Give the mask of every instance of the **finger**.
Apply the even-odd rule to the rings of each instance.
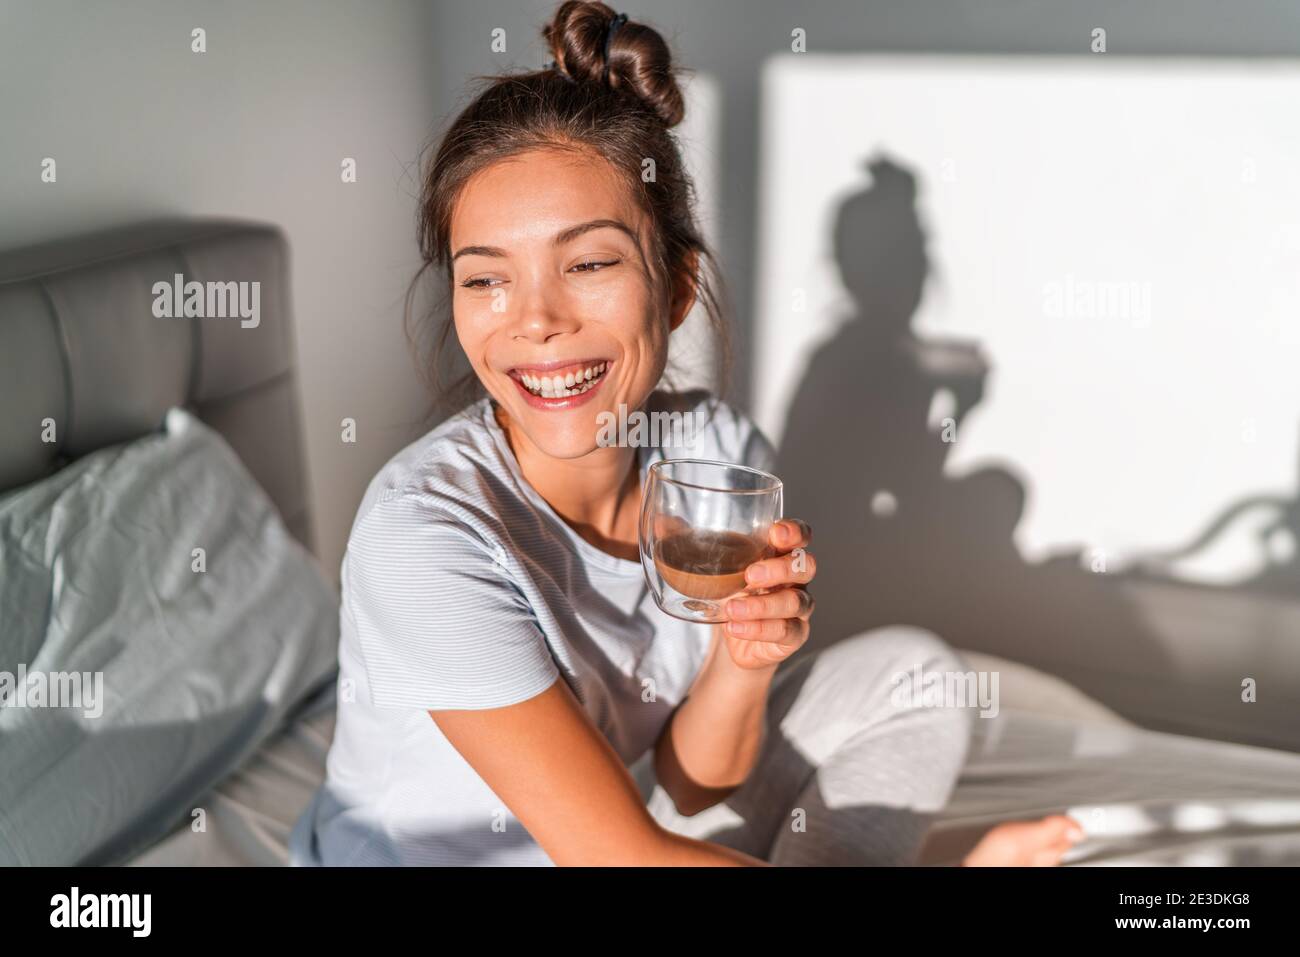
[[[787,641],[767,642],[746,642],[747,650],[757,658],[773,663],[778,663],[789,657],[801,647],[807,639],[806,635],[797,636]]]
[[[784,643],[800,640],[808,627],[807,622],[797,618],[789,619],[728,620],[724,626],[728,634],[733,637],[748,640]]]
[[[782,588],[763,594],[742,595],[728,601],[725,609],[729,617],[740,620],[765,619],[806,618],[811,613],[813,601],[811,596],[800,586]]]
[[[757,619],[806,618],[811,614],[814,602],[812,596],[804,589],[796,586],[784,588],[761,595],[749,595],[728,600],[725,611],[731,619]]]
[[[812,532],[811,528],[807,523],[797,519],[784,518],[775,521],[769,530],[769,541],[775,547],[784,551],[788,551],[794,548],[807,546],[810,541]]]
[[[782,619],[780,620],[764,620],[756,622],[727,622],[724,626],[730,638],[752,642],[761,647],[779,649],[787,654],[791,653],[807,641],[810,631],[807,623],[799,619]],[[746,630],[744,634],[732,633],[733,628]]]
[[[816,563],[811,552],[800,548],[796,552],[754,562],[746,568],[746,581],[748,585],[767,587],[772,587],[787,584],[807,584],[815,575]]]

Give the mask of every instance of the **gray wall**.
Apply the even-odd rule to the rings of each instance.
[[[450,2],[138,2],[109,4],[0,1],[0,250],[166,214],[241,216],[278,223],[292,242],[298,354],[317,539],[326,573],[334,576],[364,486],[384,461],[417,434],[425,401],[401,327],[402,294],[419,263],[414,243],[415,165],[422,145],[461,106],[471,75],[541,65],[548,57],[537,32],[555,8],[554,0]],[[988,0],[780,3],[773,0],[645,0],[627,12],[665,31],[681,63],[716,79],[722,100],[717,243],[735,304],[740,358],[735,399],[748,408],[747,327],[752,310],[758,213],[758,70],[767,55],[788,51],[791,28],[804,27],[811,52],[917,51],[1087,55],[1090,31],[1099,25],[1108,31],[1109,55],[1300,56],[1300,6],[1262,0],[1149,0],[1145,3]],[[982,635],[961,632],[969,605],[954,601],[941,611],[955,645],[1001,652],[1027,649],[1071,607],[1074,622],[1095,622],[1099,603],[1116,608],[1111,639],[1122,646],[1131,603],[1068,586],[1070,599],[1042,609],[1040,621],[1013,600],[1026,592],[1015,554],[993,584],[1002,589],[1001,619]],[[1143,594],[1172,620],[1213,618],[1168,590]],[[1153,699],[1146,677],[1166,668],[1163,654],[1132,670],[1132,701]],[[1277,713],[1261,711],[1233,735],[1265,744]],[[1269,617],[1263,600],[1237,595],[1241,620]],[[355,187],[339,183],[339,159],[356,156],[362,177]],[[58,186],[41,184],[39,163],[47,155],[59,161]],[[191,54],[188,33],[196,25],[208,30],[209,52]],[[358,444],[341,443],[338,423],[347,416],[360,423]],[[497,55],[488,47],[494,26],[507,29],[508,51]],[[1202,702],[1170,687],[1168,701],[1195,710]],[[1014,626],[1023,630],[1014,643],[998,642]],[[1289,603],[1270,620],[1292,620]],[[1057,673],[1082,679],[1063,662]],[[935,597],[916,593],[918,608]],[[1086,633],[1075,644],[1087,656]]]
[[[835,340],[803,379],[805,387],[790,408],[777,469],[787,483],[787,507],[816,528],[813,546],[821,567],[814,589],[819,601],[809,651],[864,630],[901,621],[930,627],[956,647],[1012,658],[1051,671],[1141,724],[1171,731],[1299,749],[1292,711],[1300,681],[1277,676],[1295,673],[1295,648],[1280,637],[1300,634],[1300,562],[1275,569],[1248,586],[1223,592],[1154,577],[1091,574],[1071,556],[1040,564],[1026,563],[1010,539],[1025,490],[1014,477],[986,469],[965,482],[950,481],[915,454],[916,442],[895,443],[907,396],[927,398],[932,386],[884,360],[884,341]],[[739,374],[733,399],[752,411],[749,365],[759,221],[759,75],[764,59],[789,52],[792,28],[805,28],[809,53],[917,52],[1089,56],[1092,29],[1106,29],[1108,56],[1300,56],[1300,6],[1268,2],[942,2],[922,0],[895,3],[645,0],[626,11],[663,31],[682,64],[710,74],[721,97],[718,246],[737,309]],[[549,0],[521,4],[487,0],[470,5],[439,5],[434,21],[441,113],[458,106],[466,76],[513,67],[539,68],[548,58],[536,31],[555,7]],[[906,488],[917,505],[887,527],[861,507],[872,487]],[[872,223],[888,264],[894,265],[907,222]],[[1258,672],[1270,674],[1270,696],[1244,708],[1238,694],[1241,677]],[[510,46],[505,54],[490,53],[487,39],[495,27],[505,28]],[[890,482],[868,485],[872,463],[896,466]],[[862,264],[870,249],[837,250],[839,261]],[[1300,536],[1299,496],[1287,519]],[[845,122],[854,123],[853,103],[844,103]],[[884,282],[907,282],[893,273]]]
[[[164,215],[227,216],[272,222],[286,229],[291,246],[297,354],[316,539],[324,571],[334,581],[352,519],[366,483],[394,450],[414,435],[410,420],[425,400],[401,328],[401,295],[418,265],[413,221],[415,182],[409,167],[433,126],[435,46],[430,42],[429,7],[421,3],[259,2],[4,2],[0,14],[0,250]],[[358,161],[358,183],[340,183],[340,161],[347,155]],[[338,423],[346,416],[358,420],[358,443],[343,444]],[[58,183],[41,183],[40,163],[46,155],[57,160]],[[207,29],[207,53],[190,52],[190,30]]]
[[[0,250],[165,214],[247,216],[284,226],[292,242],[299,362],[317,539],[325,572],[333,578],[364,486],[386,458],[417,434],[425,400],[401,327],[401,296],[418,263],[414,242],[415,163],[429,136],[463,103],[467,77],[511,67],[537,67],[548,59],[537,32],[556,5],[551,0],[451,2],[203,2],[180,0],[104,4],[55,0],[1,0],[0,19]],[[748,406],[746,318],[751,314],[758,163],[756,71],[764,56],[788,49],[790,29],[804,26],[813,52],[885,50],[1081,53],[1092,26],[1106,26],[1112,54],[1300,54],[1300,6],[1269,2],[1092,3],[943,2],[786,4],[767,0],[646,0],[628,12],[664,30],[683,64],[711,74],[721,86],[723,112],[718,246],[737,309],[739,375],[733,397]],[[345,188],[337,175],[341,156],[357,157],[361,181]],[[41,184],[38,165],[45,155],[58,160],[59,184]],[[360,423],[357,445],[341,443],[338,422],[347,415]],[[208,30],[208,53],[191,54],[188,34],[197,25]],[[490,30],[507,29],[507,53],[490,52]]]
[[[720,252],[736,305],[738,365],[735,400],[748,407],[748,318],[752,313],[754,243],[757,236],[758,70],[765,57],[789,50],[791,29],[805,28],[809,52],[959,52],[1088,55],[1092,28],[1107,29],[1108,55],[1300,56],[1300,5],[1263,0],[1224,3],[1213,0],[1091,0],[1085,3],[1063,0],[806,0],[797,4],[771,0],[642,0],[634,5],[610,5],[660,29],[683,65],[712,74],[721,84],[723,118],[719,207]],[[509,67],[539,68],[548,58],[538,31],[559,4],[546,0],[477,0],[473,4],[438,3],[433,25],[440,110],[451,110],[460,100],[466,77]],[[509,43],[506,54],[491,53],[487,38],[494,27],[506,29]]]

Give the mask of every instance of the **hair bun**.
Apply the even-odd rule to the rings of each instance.
[[[598,85],[635,97],[670,129],[684,118],[684,101],[675,77],[668,45],[657,30],[630,19],[620,25],[609,45],[608,63],[605,56],[607,32],[617,13],[605,3],[586,0],[567,0],[558,9],[551,23],[543,28],[542,34],[551,51],[556,67],[576,82]]]

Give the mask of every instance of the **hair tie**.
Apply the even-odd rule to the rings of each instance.
[[[606,32],[604,44],[604,83],[608,86],[609,76],[609,57],[612,41],[620,26],[628,21],[628,15],[624,13],[618,13],[611,19]],[[557,61],[552,58],[542,69],[546,71],[553,71],[562,77],[566,82],[576,85],[577,81],[565,71],[561,69]]]
[[[565,71],[561,70],[556,60],[553,59],[546,64],[543,69],[549,71],[553,71],[563,78],[566,82],[576,85],[576,80]]]
[[[604,82],[608,85],[609,77],[609,60],[611,45],[613,39],[620,26],[627,22],[629,16],[625,13],[618,13],[611,20],[606,33],[604,47]]]

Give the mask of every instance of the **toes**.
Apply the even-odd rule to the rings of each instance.
[[[1075,819],[1065,814],[1049,815],[1040,822],[1045,839],[1068,847],[1083,839],[1085,835],[1081,824]]]
[[[1045,842],[1034,855],[1034,866],[1056,866],[1060,864],[1063,857],[1073,846],[1084,839],[1085,834],[1079,822],[1068,815],[1061,814],[1047,817],[1040,824]]]
[[[967,863],[974,865],[1017,866],[1058,866],[1065,854],[1085,835],[1077,820],[1062,813],[1034,820],[1006,822],[991,829],[967,858]]]
[[[1039,850],[1033,854],[1030,862],[1031,866],[1042,866],[1049,867],[1059,865],[1064,853],[1065,848],[1056,848],[1052,847]]]

